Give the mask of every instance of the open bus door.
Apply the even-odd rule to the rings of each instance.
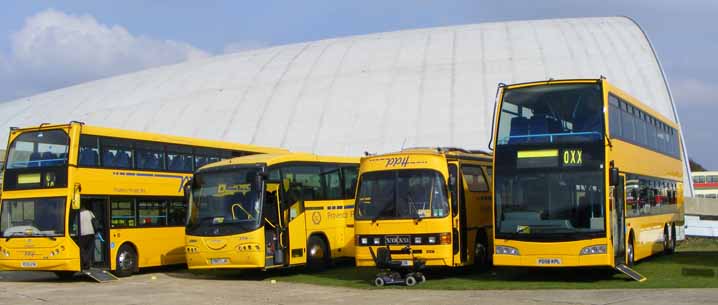
[[[611,210],[611,235],[614,252],[614,267],[619,271],[625,274],[635,280],[641,282],[646,280],[646,278],[625,264],[628,262],[627,255],[634,255],[631,253],[627,253],[626,248],[627,243],[626,238],[626,233],[627,229],[626,224],[626,178],[625,174],[618,174],[618,169],[611,167],[611,181],[614,186],[613,207]]]

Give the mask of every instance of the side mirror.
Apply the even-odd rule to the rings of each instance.
[[[71,203],[71,208],[75,210],[79,210],[81,206],[81,197],[80,192],[81,194],[81,188],[80,184],[75,184],[73,191],[73,195]]]
[[[615,186],[618,184],[619,178],[619,169],[614,167],[611,167],[609,170],[609,183],[611,186]]]
[[[193,179],[191,176],[185,183],[183,186],[183,193],[184,201],[188,204],[190,203],[191,187],[193,183]]]

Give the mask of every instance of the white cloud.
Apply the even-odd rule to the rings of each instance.
[[[240,52],[257,49],[268,47],[268,44],[263,42],[257,41],[253,41],[249,40],[251,41],[229,43],[225,46],[223,52],[224,54]]]
[[[718,95],[718,84],[713,84],[706,81],[690,78],[686,78],[684,79],[677,79],[671,83],[671,88],[677,105],[705,105],[709,104],[713,105]]]
[[[156,66],[170,64],[206,57],[211,54],[186,43],[168,40],[158,40],[143,36],[134,35],[121,26],[101,24],[91,15],[71,15],[55,10],[46,10],[26,19],[23,28],[11,36],[11,52],[4,60],[0,57],[0,70],[4,76],[0,76],[4,83],[0,85],[0,100],[6,100],[95,79],[144,69]]]

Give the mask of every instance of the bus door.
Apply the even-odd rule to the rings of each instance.
[[[309,188],[304,186],[300,183],[296,183],[292,182],[288,179],[283,183],[287,191],[282,194],[285,195],[281,201],[281,224],[283,228],[281,238],[287,259],[285,265],[305,264],[307,260],[306,249],[307,244],[306,223],[306,217],[312,217],[313,221],[317,220],[321,222],[321,215],[323,208],[306,211],[311,214],[306,215],[304,203],[305,199],[313,199],[308,196],[311,192]]]
[[[110,266],[108,256],[110,244],[108,243],[109,239],[109,218],[108,199],[101,197],[81,197],[81,206],[91,211],[95,215],[95,220],[93,223],[95,233],[94,244],[94,250],[91,255],[92,259],[92,267],[103,269],[109,269]],[[81,252],[81,256],[87,255],[81,251]],[[82,226],[82,222],[80,220],[80,226]]]
[[[454,261],[454,265],[461,263],[466,262],[467,256],[466,248],[467,244],[466,219],[466,206],[465,197],[463,191],[463,179],[458,173],[458,163],[449,163],[449,186],[451,195],[452,217],[452,238]]]
[[[280,206],[279,207],[280,193],[280,188],[278,183],[267,183],[262,210],[263,210],[263,225],[265,233],[265,267],[269,267],[277,265],[281,266],[285,264],[284,254],[281,238],[282,227],[279,216]]]
[[[625,248],[626,242],[625,238],[626,234],[625,207],[626,207],[625,192],[625,174],[620,174],[618,182],[614,190],[614,199],[613,197],[614,207],[611,214],[612,222],[611,230],[615,261],[614,260],[614,265],[624,264],[625,260]]]

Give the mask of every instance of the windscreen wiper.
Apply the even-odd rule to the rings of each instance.
[[[23,236],[27,236],[24,234],[20,235],[19,233],[23,233],[21,232],[10,232],[8,236],[7,235],[5,240],[6,242],[8,241],[14,236],[20,237]]]

